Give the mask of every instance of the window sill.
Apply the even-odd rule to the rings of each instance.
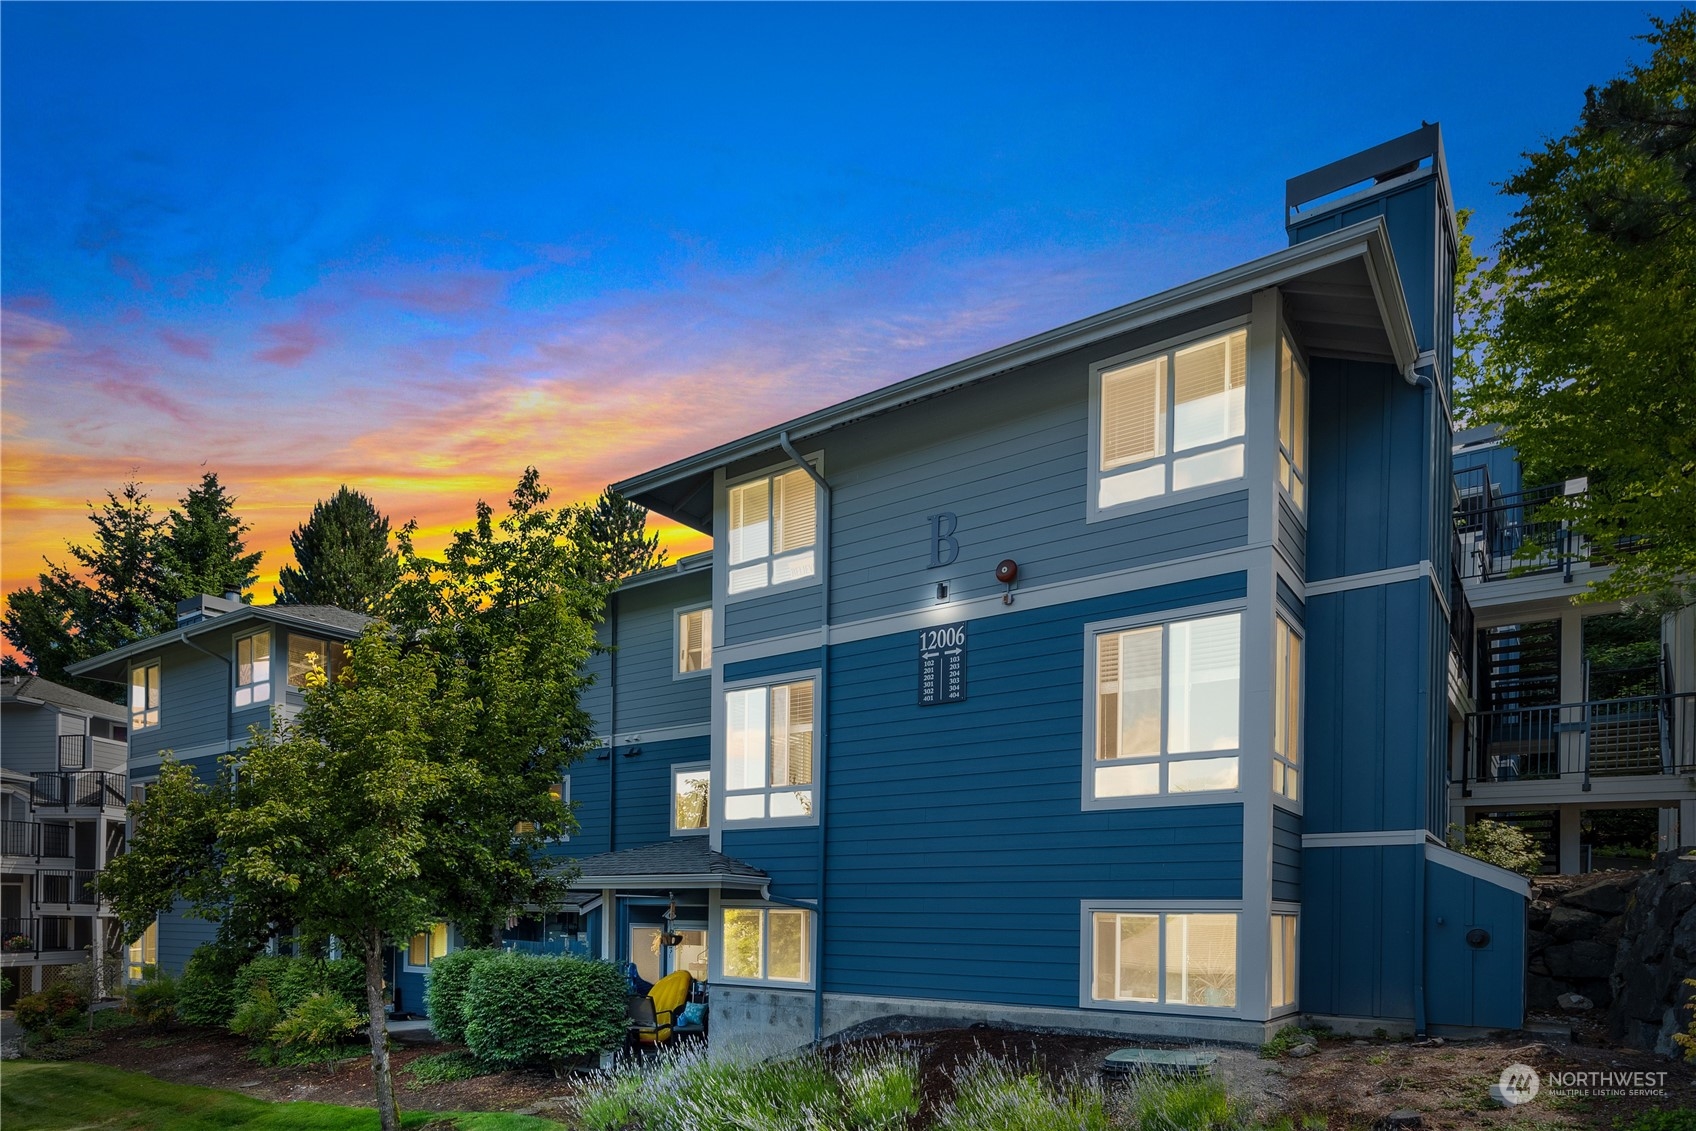
[[[769,585],[736,593],[725,592],[724,599],[726,604],[739,602],[814,587],[820,584],[820,575],[816,572],[811,576],[774,585]]]
[[[710,834],[711,829],[707,827],[699,828],[680,829],[676,828],[671,829],[670,834],[672,837],[705,836]]]
[[[814,982],[810,980],[805,982],[797,981],[765,980],[739,978],[721,973],[709,980],[711,986],[732,986],[741,988],[793,990],[799,992],[811,992],[815,987]]]
[[[1176,1016],[1224,1018],[1238,1019],[1243,1016],[1241,1007],[1200,1006],[1176,1003],[1130,1002],[1106,1001],[1090,998],[1081,1003],[1081,1008],[1110,1012],[1171,1015]]]
[[[672,677],[674,681],[687,681],[705,678],[710,678],[713,669],[710,666],[702,669],[686,672],[674,672]]]
[[[1086,522],[1091,523],[1112,521],[1146,514],[1152,511],[1181,506],[1206,499],[1248,490],[1246,476],[1166,493],[1154,497],[1117,504],[1104,508],[1097,504],[1102,472],[1089,476]]]
[[[790,827],[816,827],[819,823],[817,813],[803,817],[763,818],[751,818],[739,820],[725,820],[720,827],[721,831],[728,833],[743,830]]]
[[[1241,803],[1244,795],[1240,787],[1234,790],[1199,791],[1186,793],[1097,798],[1087,793],[1083,798],[1083,809],[1087,811],[1101,810],[1190,807],[1196,806]]]

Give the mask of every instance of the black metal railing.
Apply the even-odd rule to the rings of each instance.
[[[9,917],[0,918],[0,953],[9,954],[26,954],[39,955],[41,949],[39,923],[35,917]]]
[[[87,735],[74,735],[60,735],[58,739],[58,767],[61,772],[76,772],[88,768],[88,757],[89,747]]]
[[[1472,687],[1475,632],[1475,618],[1473,609],[1466,595],[1461,572],[1462,553],[1458,533],[1454,539],[1451,553],[1449,595],[1450,613],[1449,623],[1452,649],[1456,657],[1466,686]]]
[[[79,771],[75,772],[36,773],[31,785],[31,807],[87,808],[124,807],[127,803],[125,775],[103,771]]]
[[[1477,712],[1466,716],[1462,795],[1475,783],[1564,780],[1581,782],[1586,790],[1594,778],[1669,774],[1696,771],[1696,691]]]
[[[9,857],[39,857],[41,827],[39,823],[31,821],[0,820],[0,854]]]
[[[1568,572],[1588,556],[1584,541],[1550,511],[1550,504],[1565,494],[1566,484],[1551,484],[1508,495],[1495,496],[1464,488],[1454,517],[1459,542],[1457,562],[1462,578],[1490,581],[1508,577],[1559,571]]]
[[[44,870],[37,873],[36,906],[51,905],[92,905],[98,902],[97,883],[98,872],[94,869],[67,869],[63,870]]]

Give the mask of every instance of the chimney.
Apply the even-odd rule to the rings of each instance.
[[[228,613],[238,611],[244,607],[238,593],[232,597],[229,593],[222,597],[203,594],[180,602],[177,606],[177,624],[179,628]]]

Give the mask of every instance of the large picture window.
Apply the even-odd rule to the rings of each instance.
[[[723,959],[722,974],[727,979],[804,984],[811,980],[811,913],[800,909],[726,906],[722,910]]]
[[[728,593],[739,594],[815,576],[815,547],[817,540],[817,488],[811,476],[802,468],[731,486],[728,493],[729,514]]]
[[[1094,911],[1091,916],[1091,1001],[1101,1003],[1134,1003],[1222,1008],[1236,1008],[1238,913],[1173,913],[1154,911]]]
[[[161,664],[157,661],[132,667],[130,674],[130,709],[132,731],[160,725],[161,675]]]
[[[1096,801],[1237,790],[1238,785],[1241,635],[1241,613],[1234,613],[1094,632],[1092,639],[1094,680],[1093,743],[1086,770],[1087,795]]]
[[[1272,766],[1273,792],[1292,800],[1299,799],[1299,770],[1301,738],[1302,672],[1302,640],[1280,616],[1275,619],[1275,688],[1274,755]]]
[[[1278,394],[1279,428],[1279,468],[1280,484],[1298,510],[1305,510],[1306,496],[1305,472],[1308,437],[1308,407],[1307,376],[1299,356],[1286,336],[1280,335]]]
[[[1105,363],[1097,368],[1099,425],[1095,507],[1100,510],[1159,498],[1182,491],[1243,477],[1247,330],[1238,329],[1124,363]]]
[[[263,631],[236,639],[236,653],[234,706],[239,709],[268,702],[271,696],[271,632]]]
[[[814,753],[815,707],[814,680],[803,680],[733,690],[726,692],[726,769],[724,815],[727,822],[772,819],[811,820],[814,816]]]

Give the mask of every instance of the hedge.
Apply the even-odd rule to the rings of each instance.
[[[465,998],[473,970],[502,952],[490,949],[465,949],[432,960],[427,977],[426,1010],[434,1033],[441,1040],[453,1043],[465,1043]]]
[[[233,976],[232,1001],[237,1008],[250,998],[256,985],[262,982],[267,985],[281,1011],[287,1013],[315,993],[333,992],[362,1011],[366,1000],[364,962],[354,958],[326,960],[307,957],[259,956],[244,966]]]
[[[473,965],[464,1002],[466,1044],[479,1061],[504,1067],[579,1057],[617,1047],[624,1037],[627,981],[621,969],[612,963],[562,956],[499,953]]]

